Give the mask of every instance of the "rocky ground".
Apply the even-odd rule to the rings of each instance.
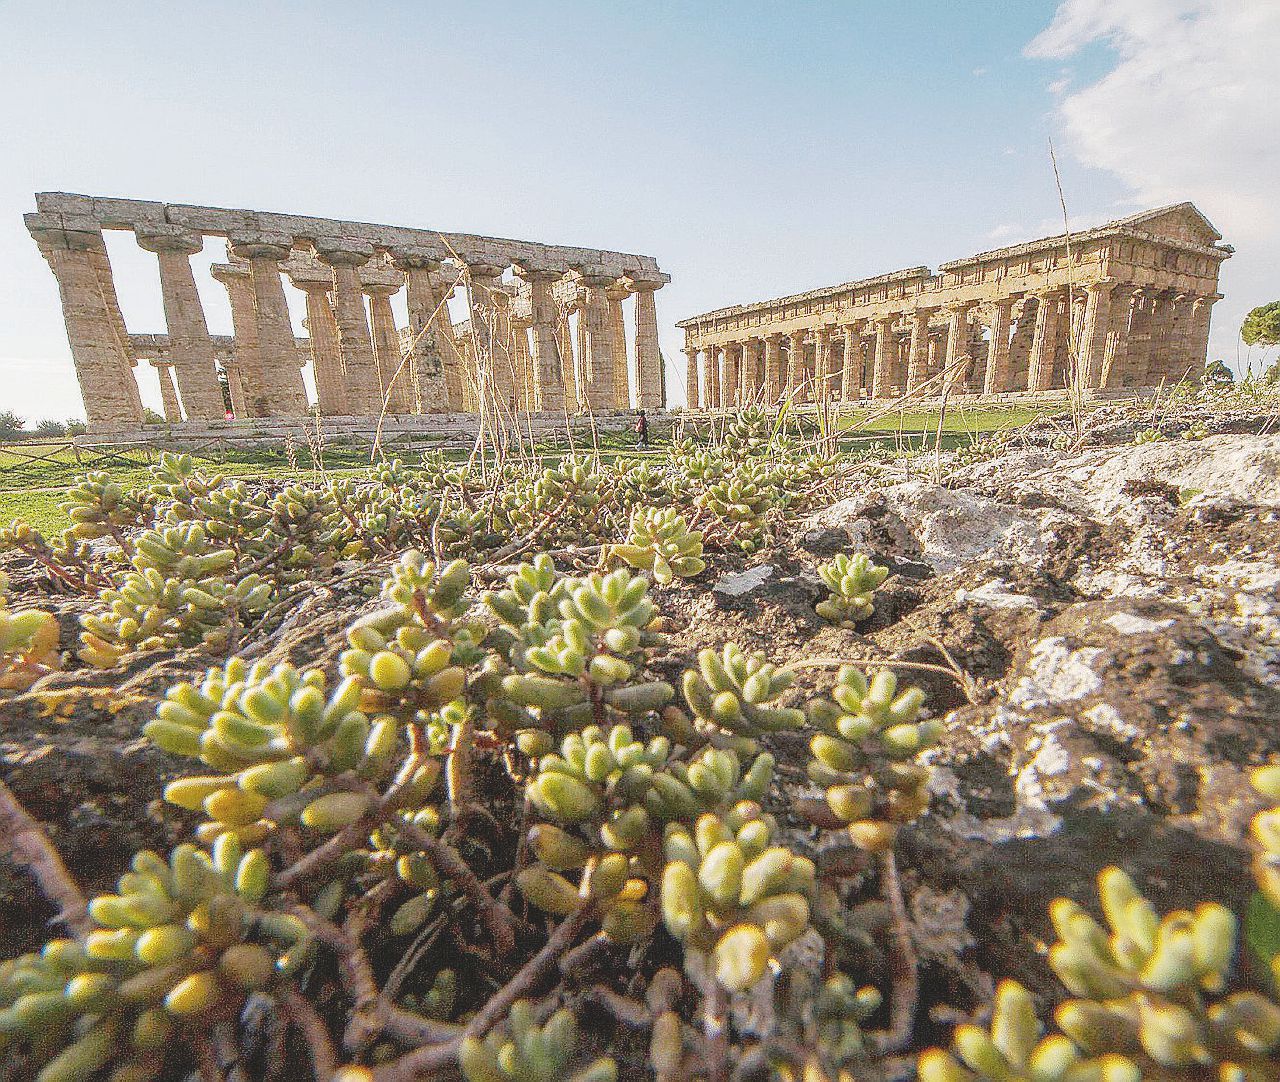
[[[1161,423],[1168,438],[1135,446],[1133,436],[1151,421],[1112,408],[1092,414],[1083,450],[1069,450],[1061,422],[1024,429],[990,457],[947,455],[873,465],[843,499],[791,528],[779,545],[753,557],[719,560],[698,580],[654,591],[674,630],[673,652],[656,667],[674,680],[699,648],[733,639],[783,662],[881,658],[944,667],[899,672],[926,689],[948,732],[933,752],[933,809],[902,838],[900,863],[922,971],[921,1041],[937,1040],[956,1017],[986,1000],[997,978],[1016,975],[1038,993],[1054,994],[1041,946],[1049,934],[1046,905],[1062,893],[1088,902],[1096,872],[1110,862],[1127,868],[1162,909],[1212,897],[1238,908],[1251,889],[1245,824],[1259,805],[1247,782],[1248,768],[1280,754],[1280,438],[1260,416],[1205,413],[1206,439],[1181,439],[1193,416]],[[137,736],[161,689],[207,663],[195,654],[139,657],[123,671],[55,673],[30,692],[0,703],[0,776],[41,822],[88,889],[107,887],[134,848],[173,844],[185,828],[156,799],[163,780],[185,768]],[[369,602],[362,588],[381,578],[375,566],[313,592],[273,631],[245,645],[253,653],[303,664],[328,664],[340,648],[341,628]],[[856,632],[826,625],[812,609],[823,593],[814,567],[837,552],[865,551],[894,572],[878,594],[876,615]],[[0,920],[7,954],[39,940],[49,913],[25,879],[0,863]],[[778,742],[784,788],[803,792],[804,740]],[[793,840],[819,855],[830,843],[815,831],[792,823]],[[869,944],[865,957],[842,960],[873,978],[884,962]],[[820,687],[833,669],[807,666],[799,689]],[[870,895],[856,873],[846,883],[852,902]],[[64,611],[68,644],[74,639],[74,604]]]

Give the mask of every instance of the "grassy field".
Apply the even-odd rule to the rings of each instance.
[[[21,517],[48,534],[55,534],[69,525],[58,505],[66,491],[84,472],[104,470],[124,484],[141,484],[150,478],[150,467],[160,454],[152,448],[136,448],[107,455],[88,449],[76,452],[64,441],[0,445],[0,525]],[[845,435],[840,441],[842,450],[898,454],[931,448],[938,428],[938,411],[904,410],[866,421],[867,413],[841,417],[838,422]],[[202,468],[235,477],[276,477],[308,481],[320,477],[307,445],[297,444],[292,461],[283,447],[230,450],[197,456]],[[1021,427],[1049,411],[1014,406],[999,408],[952,408],[947,411],[942,430],[942,446],[948,450],[966,444],[986,433]],[[324,452],[324,470],[331,476],[363,471],[371,462],[368,448],[330,446]],[[635,453],[631,432],[598,433],[594,441],[575,435],[576,450],[596,448],[605,460]],[[550,465],[570,448],[564,435],[538,444],[539,456]],[[467,457],[467,449],[447,448],[445,458],[460,461]],[[415,462],[425,445],[420,444],[404,458]],[[655,454],[660,453],[662,435],[655,433]],[[399,453],[392,447],[389,458]]]

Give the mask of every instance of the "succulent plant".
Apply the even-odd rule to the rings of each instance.
[[[578,1027],[572,1012],[563,1007],[541,1025],[536,1024],[532,1007],[528,1001],[522,999],[513,1004],[504,1029],[493,1031],[484,1038],[465,1037],[459,1048],[458,1063],[467,1082],[613,1082],[617,1077],[617,1066],[613,1058],[603,1057],[580,1069],[572,1069],[578,1046]]]
[[[770,958],[801,934],[808,925],[814,878],[813,862],[773,842],[774,824],[753,801],[741,801],[723,814],[707,813],[698,818],[692,830],[680,823],[669,825],[664,841],[666,863],[661,884],[662,918],[669,932],[690,950],[709,956],[717,981],[729,991],[744,991],[762,978]]]
[[[850,629],[874,613],[873,593],[884,581],[889,573],[888,568],[878,566],[866,555],[860,553],[850,557],[840,553],[833,560],[818,567],[818,574],[830,591],[830,596],[816,605],[817,613],[830,622]]]
[[[398,763],[402,740],[399,721],[391,717],[370,718],[358,709],[362,693],[360,681],[348,678],[326,696],[325,675],[316,669],[300,673],[290,665],[248,664],[234,657],[221,669],[209,669],[201,684],[180,683],[170,690],[143,731],[156,745],[171,753],[198,758],[218,774],[179,778],[166,786],[164,794],[168,802],[209,817],[196,833],[207,843],[228,832],[247,844],[257,844],[279,822],[292,822],[313,833],[330,834],[360,819],[371,807],[367,793],[326,786],[325,780],[350,772],[367,781],[383,780]],[[419,800],[426,797],[440,773],[439,761],[428,758],[416,771],[411,787]]]
[[[830,701],[820,700],[811,707],[809,720],[818,731],[811,739],[810,778],[825,790],[825,807],[812,817],[821,825],[844,825],[853,843],[872,852],[891,848],[899,825],[918,817],[928,805],[928,768],[915,761],[919,753],[937,741],[943,731],[940,721],[918,719],[925,695],[916,687],[899,691],[895,675],[886,669],[875,673],[870,680],[854,666],[841,666]]]
[[[76,1082],[114,1064],[113,1080],[158,1078],[169,1046],[187,1039],[193,1018],[235,1014],[248,993],[267,990],[306,963],[313,949],[305,927],[295,916],[257,910],[270,885],[270,866],[262,849],[243,851],[234,835],[226,835],[208,852],[187,844],[176,847],[166,861],[150,851],[137,854],[113,893],[92,899],[88,910],[95,927],[83,940],[54,939],[40,951],[0,964],[0,1048],[12,1056],[22,1049],[39,1068],[36,1082]]]
[[[0,572],[0,691],[24,691],[43,675],[61,667],[61,655],[58,649],[60,630],[57,619],[53,614],[36,609],[9,609],[6,602],[8,577],[4,572]]]
[[[60,505],[74,524],[70,531],[77,537],[85,540],[111,535],[119,538],[124,530],[149,524],[154,516],[155,494],[146,488],[127,489],[104,472],[94,472],[86,475],[67,491],[65,502]]]
[[[1043,1027],[1038,1023],[1030,994],[1017,981],[1005,980],[998,988],[989,1032],[974,1024],[957,1027],[951,1053],[932,1048],[921,1056],[918,1067],[919,1082],[976,1082],[980,1080],[1007,1082],[1138,1082],[1143,1076],[1134,1063],[1122,1055],[1104,1054],[1095,1058],[1081,1052],[1068,1038],[1057,1035],[1042,1038]]]
[[[747,751],[755,746],[752,739],[765,733],[797,728],[805,723],[804,711],[777,705],[778,697],[794,683],[794,672],[772,665],[762,653],[748,654],[733,642],[725,645],[720,653],[710,649],[699,651],[697,670],[686,670],[682,680],[684,699],[704,729],[712,733],[719,731],[745,738],[736,745]]]
[[[613,546],[611,551],[630,566],[653,574],[655,581],[661,584],[669,584],[675,577],[688,578],[701,573],[707,567],[702,557],[702,533],[690,531],[684,518],[672,509],[657,510],[641,506],[633,512],[627,542]]]
[[[236,554],[230,549],[213,547],[200,522],[142,532],[134,541],[133,570],[125,574],[119,585],[103,590],[100,597],[107,611],[83,615],[80,657],[91,664],[107,668],[131,650],[159,649],[166,646],[202,644],[215,651],[227,647],[230,626],[251,624],[253,615],[267,608],[273,597],[272,585],[256,574],[235,574]]]

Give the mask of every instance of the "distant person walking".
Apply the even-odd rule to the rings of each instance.
[[[635,424],[634,429],[638,436],[637,447],[649,448],[649,425],[645,411],[640,409]]]

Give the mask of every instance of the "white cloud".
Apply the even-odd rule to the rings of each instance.
[[[1073,89],[1061,80],[1054,85],[1065,148],[1085,164],[1115,173],[1131,190],[1136,201],[1149,206],[1191,199],[1240,251],[1224,267],[1223,291],[1228,297],[1215,309],[1214,352],[1233,360],[1235,331],[1247,308],[1272,299],[1280,289],[1272,270],[1280,260],[1280,209],[1275,194],[1280,170],[1280,98],[1275,89],[1274,57],[1280,53],[1280,5],[1269,0],[1063,0],[1049,26],[1026,46],[1028,57],[1060,61],[1099,41],[1115,52],[1115,66],[1094,83]]]
[[[986,67],[975,67],[972,72],[972,76],[979,78],[988,74],[989,69]]]

